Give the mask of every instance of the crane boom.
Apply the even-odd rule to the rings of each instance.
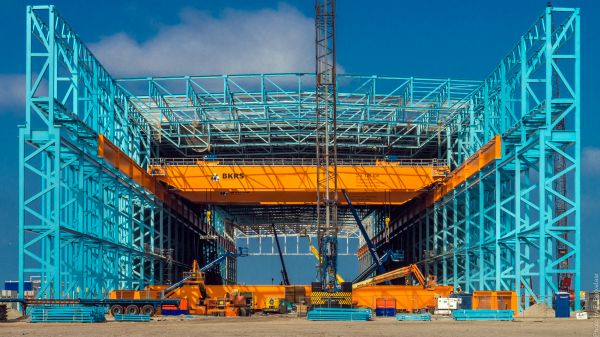
[[[427,287],[427,283],[425,278],[418,266],[416,264],[412,264],[406,267],[402,267],[386,273],[378,275],[360,282],[353,284],[353,289],[357,289],[369,286],[371,286],[390,281],[399,278],[408,276],[412,274],[416,278],[420,285],[425,288]]]
[[[279,241],[278,240],[277,232],[274,224],[272,224],[274,237],[278,251],[281,264],[281,268],[282,280],[284,285],[290,285],[290,283],[287,271],[284,260]]]

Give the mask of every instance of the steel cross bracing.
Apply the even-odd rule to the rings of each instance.
[[[306,236],[311,236],[313,242],[317,242],[316,232],[310,230],[316,222],[316,210],[314,206],[276,206],[272,207],[256,206],[231,206],[224,209],[235,224],[236,229],[235,234],[236,241],[240,246],[249,247],[249,255],[276,255],[272,232],[274,223],[278,234],[283,243],[282,247],[285,255],[312,255]],[[360,236],[353,216],[347,207],[338,207],[339,230],[338,235],[338,256],[355,255],[355,251],[359,244]],[[380,207],[357,207],[357,211],[365,224],[370,225],[373,218],[381,213]]]
[[[275,223],[279,232],[285,235],[315,235],[316,231],[313,228],[316,221],[316,206],[290,206],[280,205],[278,206],[229,206],[224,208],[228,215],[232,220],[241,235],[272,236],[272,229],[271,224]],[[347,207],[338,207],[339,236],[352,236],[356,233],[357,228],[351,213]],[[358,209],[359,214],[364,218],[380,207],[362,207]],[[322,208],[321,213],[325,212]]]
[[[212,232],[192,204],[173,210],[96,155],[97,135],[102,134],[144,168],[150,158],[214,155],[240,159],[252,157],[313,158],[315,141],[315,80],[312,74],[264,74],[132,79],[114,82],[52,6],[33,6],[27,12],[27,59],[26,124],[20,129],[19,200],[19,277],[22,281],[32,275],[41,275],[43,297],[94,297],[118,286],[140,287],[148,283],[172,278],[199,253],[210,257],[227,248],[210,240],[199,240]],[[516,289],[524,307],[529,297],[546,302],[559,287],[559,278],[572,277],[577,307],[580,284],[580,37],[579,9],[549,7],[484,82],[367,76],[337,75],[338,148],[341,158],[393,156],[412,158],[445,158],[453,168],[464,162],[495,134],[502,135],[503,156],[419,214],[404,211],[390,225],[388,245],[405,250],[408,259],[437,274],[440,280],[467,289]],[[372,229],[382,232],[373,239],[381,246],[387,240],[380,224]],[[227,280],[235,276],[235,261],[227,261]],[[253,236],[250,226],[242,232]]]
[[[581,273],[580,223],[580,22],[579,9],[548,7],[499,65],[458,112],[448,116],[444,124],[448,160],[454,168],[463,162],[496,134],[502,135],[502,157],[472,176],[437,202],[417,214],[412,214],[409,204],[391,226],[392,233],[389,244],[405,249],[409,262],[420,262],[427,273],[436,274],[441,283],[453,284],[467,292],[478,289],[495,290],[516,290],[521,308],[528,307],[530,299],[551,304],[553,294],[561,289],[560,279],[571,278],[575,308],[580,308],[579,294]],[[374,240],[382,247],[386,241],[382,231]]]
[[[315,74],[289,73],[275,74],[196,76],[126,79],[116,81],[127,94],[130,102],[148,121],[151,127],[152,139],[158,143],[159,152],[152,157],[173,157],[214,155],[237,158],[276,157],[295,157],[314,158],[316,123]],[[445,139],[446,133],[439,135],[439,121],[469,103],[465,98],[480,86],[480,81],[372,76],[337,74],[337,145],[339,158],[394,155],[412,158],[430,158],[438,156],[438,142]]]
[[[52,6],[31,6],[27,8],[26,79],[26,121],[19,131],[19,295],[23,295],[23,281],[32,276],[41,277],[41,288],[37,296],[45,298],[83,298],[104,297],[111,289],[122,288],[139,289],[156,282],[167,282],[189,267],[193,259],[223,247],[212,242],[204,243],[199,238],[212,230],[198,220],[185,204],[175,198],[176,207],[169,207],[133,180],[99,157],[97,151],[98,135],[102,134],[130,158],[142,166],[147,166],[152,139],[149,124],[74,32]],[[233,242],[226,248],[233,249]]]
[[[320,258],[317,273],[324,288],[332,290],[337,288],[337,257],[338,235],[338,176],[337,163],[338,159],[337,136],[337,96],[335,32],[335,5],[334,0],[317,0],[315,8],[316,62],[315,143],[316,171],[316,221],[317,239]]]

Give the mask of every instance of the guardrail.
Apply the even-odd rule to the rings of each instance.
[[[313,158],[250,158],[246,159],[220,158],[154,158],[150,160],[150,166],[189,166],[204,165],[208,163],[221,166],[317,166],[317,160]],[[338,166],[379,166],[387,164],[401,166],[423,166],[446,167],[448,161],[440,159],[401,159],[395,160],[340,159],[336,161]]]

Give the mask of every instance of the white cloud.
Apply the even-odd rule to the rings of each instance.
[[[592,147],[585,147],[582,151],[581,161],[582,171],[585,175],[600,177],[600,148]]]
[[[118,77],[250,73],[305,72],[314,72],[314,23],[312,18],[305,16],[295,8],[285,4],[279,4],[276,9],[264,9],[253,11],[226,9],[216,16],[207,12],[190,9],[183,10],[180,14],[180,22],[174,25],[161,27],[156,35],[144,41],[137,41],[125,33],[120,33],[105,37],[90,46],[91,50],[106,67],[113,76]]]
[[[25,75],[21,74],[0,74],[0,107],[3,111],[6,109],[23,107],[25,104]]]

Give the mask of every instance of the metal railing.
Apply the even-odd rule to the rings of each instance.
[[[313,158],[245,158],[241,159],[235,158],[154,158],[150,160],[150,166],[189,166],[204,165],[208,163],[221,166],[316,166],[317,160]],[[337,166],[380,166],[384,165],[401,166],[422,166],[447,167],[447,161],[443,159],[437,159],[408,159],[388,160],[382,159],[378,160],[368,159],[338,159]]]

